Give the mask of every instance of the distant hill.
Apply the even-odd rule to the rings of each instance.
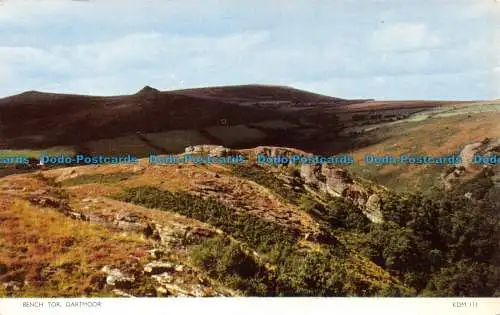
[[[244,102],[275,101],[286,101],[300,103],[325,102],[343,103],[349,100],[319,94],[301,90],[285,86],[271,85],[261,85],[255,84],[253,85],[242,85],[215,87],[203,88],[197,88],[171,91],[172,93],[208,99],[215,99],[228,102],[235,102],[239,103]]]
[[[198,144],[217,144],[240,148],[263,145],[289,146],[316,152],[330,153],[351,151],[356,149],[360,133],[422,113],[433,112],[437,108],[442,115],[449,115],[448,109],[457,113],[490,111],[493,102],[481,104],[447,101],[381,101],[337,98],[284,86],[262,85],[240,85],[161,91],[147,85],[134,94],[113,96],[97,96],[50,93],[31,91],[0,99],[0,148],[14,150],[41,150],[63,146],[65,151],[74,151],[92,153],[127,153],[145,156],[152,152],[164,152],[167,147],[170,151],[179,153],[186,146]]]
[[[147,86],[134,94],[117,96],[94,96],[47,93],[32,91],[0,99],[0,134],[11,148],[40,147],[59,145],[76,145],[89,141],[105,138],[112,138],[132,134],[138,131],[143,133],[167,131],[177,129],[193,129],[198,130],[212,126],[217,126],[220,120],[230,121],[233,125],[250,123],[279,118],[284,116],[279,112],[280,108],[261,108],[257,106],[237,106],[244,102],[260,102],[264,100],[286,101],[292,104],[299,102],[319,102],[330,101],[334,104],[341,104],[343,100],[285,87],[258,86],[222,87],[163,92]]]

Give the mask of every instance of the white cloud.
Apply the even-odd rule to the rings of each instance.
[[[60,13],[65,11],[69,11],[70,5],[72,10],[76,10],[84,4],[84,2],[73,1],[55,0],[3,0],[0,4],[0,22],[6,23],[25,24],[31,24],[36,23],[38,19],[48,15]]]
[[[488,75],[486,72],[478,72],[474,73],[466,72],[458,72],[454,73],[438,74],[427,75],[417,74],[397,75],[374,75],[362,77],[350,78],[341,78],[335,77],[314,81],[300,81],[292,82],[291,85],[295,87],[339,97],[350,98],[373,98],[381,100],[388,99],[444,99],[455,100],[460,99],[467,100],[478,99],[475,97],[471,97],[469,91],[471,87],[467,79],[473,78],[475,82],[485,82]],[[358,88],[363,85],[363,90]],[[499,92],[497,87],[494,88]]]
[[[424,0],[367,2],[363,11],[355,1],[297,0],[285,4],[284,0],[258,0],[249,4],[226,0],[153,0],[131,1],[115,0],[79,2],[67,0],[7,0],[0,10],[0,96],[34,89],[95,94],[117,94],[133,92],[147,84],[163,89],[222,84],[259,83],[288,84],[301,81],[301,86],[346,97],[399,95],[399,90],[416,96],[412,89],[401,87],[395,77],[414,75],[438,76],[443,73],[470,72],[498,65],[500,42],[493,39],[500,31],[484,30],[487,25],[495,25],[494,19],[469,21],[464,9],[474,7],[476,17],[485,12],[482,0],[449,1]],[[478,77],[461,76],[463,83],[455,80],[444,86],[477,95],[483,91]],[[437,95],[436,88],[429,85],[430,80],[410,82],[421,86],[414,88],[425,98],[426,93]]]
[[[38,48],[26,46],[12,47],[4,47],[0,46],[0,67],[10,68],[19,71],[25,71],[43,69],[52,72],[68,71],[70,68],[70,63],[65,58],[61,58],[52,51],[48,51]]]
[[[191,81],[199,80],[208,75],[224,75],[215,71],[235,71],[231,66],[235,67],[239,63],[244,63],[243,56],[256,54],[258,46],[267,40],[267,34],[255,32],[216,37],[186,36],[169,36],[153,32],[132,34],[109,41],[70,46],[52,46],[41,48],[25,46],[11,47],[0,47],[0,69],[12,69],[8,73],[12,80],[20,82],[27,71],[42,73],[46,76],[39,77],[39,83],[29,89],[45,89],[65,85],[68,92],[98,94],[100,93],[111,94],[124,90],[130,92],[141,87],[152,79],[169,87],[173,85],[178,86],[182,79],[172,79],[171,74],[175,72],[191,77]],[[54,76],[60,78],[58,82],[52,82]],[[4,79],[7,73],[0,73]]]
[[[425,24],[398,23],[382,27],[377,30],[375,30],[371,39],[371,44],[374,49],[378,51],[407,51],[423,49],[435,48],[442,44],[442,40],[437,35],[433,34]]]
[[[474,19],[477,18],[485,18],[498,17],[500,13],[500,0],[469,0],[464,2],[465,5],[461,6],[459,12],[461,17]]]

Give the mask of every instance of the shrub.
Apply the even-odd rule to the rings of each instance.
[[[63,186],[72,186],[93,183],[103,184],[114,183],[124,180],[128,179],[135,174],[131,172],[116,172],[118,173],[102,174],[93,174],[83,175],[73,178],[62,181],[61,184]]]
[[[190,250],[191,259],[195,265],[207,271],[209,276],[229,286],[242,291],[248,295],[254,295],[265,296],[272,292],[272,286],[268,280],[269,275],[266,269],[243,251],[238,244],[222,237],[206,240],[203,244],[192,247]]]
[[[361,231],[365,231],[369,229],[371,223],[361,211],[359,208],[349,201],[343,198],[333,198],[327,205],[326,207],[317,203],[313,204],[305,198],[304,202],[307,210],[313,217],[327,226],[329,230],[340,228],[344,229]]]
[[[282,247],[286,247],[295,246],[299,232],[285,226],[279,225],[273,222],[264,220],[251,214],[245,213],[239,213],[214,199],[206,199],[183,192],[174,193],[147,186],[127,189],[115,198],[125,201],[143,205],[147,207],[173,211],[196,219],[210,224],[221,229],[235,238],[247,243],[254,248],[265,253],[272,251],[275,246]]]
[[[346,274],[342,264],[337,263],[338,259],[331,255],[315,252],[308,252],[302,253],[296,252],[285,259],[279,267],[278,282],[284,295],[291,296],[345,296],[347,293],[344,288]]]

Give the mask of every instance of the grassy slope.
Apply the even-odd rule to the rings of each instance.
[[[393,189],[401,191],[403,190],[428,187],[436,182],[444,166],[418,165],[385,165],[381,166],[369,165],[361,165],[365,154],[373,154],[379,156],[392,155],[397,157],[401,154],[428,155],[435,156],[453,154],[459,152],[464,145],[468,143],[481,141],[488,137],[498,137],[500,133],[500,127],[497,123],[500,119],[500,112],[461,115],[439,118],[432,118],[423,121],[403,123],[385,127],[366,133],[362,139],[369,139],[373,144],[354,151],[351,153],[359,163],[353,165],[349,168],[357,174],[363,177],[374,180],[381,184]]]
[[[2,223],[0,227],[0,262],[7,264],[7,273],[0,276],[1,281],[27,281],[29,285],[28,289],[21,291],[18,295],[27,296],[77,296],[84,295],[105,296],[111,293],[98,284],[97,277],[102,266],[119,262],[131,264],[133,256],[141,258],[145,257],[148,246],[147,242],[136,235],[123,236],[112,232],[98,225],[72,220],[51,209],[46,209],[34,206],[25,201],[19,200],[10,200],[0,203],[0,216]]]
[[[58,295],[78,296],[90,290],[90,294],[105,295],[110,293],[92,288],[89,283],[103,265],[117,263],[126,265],[132,251],[140,257],[151,244],[135,236],[122,237],[102,227],[66,218],[50,209],[40,209],[25,202],[8,197],[2,208],[2,217],[9,221],[0,228],[1,234],[8,236],[2,238],[2,255],[0,261],[5,261],[9,268],[15,267],[21,273],[28,272],[31,277],[37,277],[37,273],[45,272],[51,268],[58,268],[53,282],[45,280],[43,286],[26,291],[22,291],[22,295]],[[145,184],[154,185],[162,189],[192,192],[208,178],[214,179],[213,174],[217,173],[221,182],[234,183],[244,180],[231,174],[231,170],[214,166],[166,167],[148,167],[145,171],[132,176],[126,176],[120,180],[102,180],[114,175],[99,176],[98,174],[110,174],[131,171],[132,166],[108,166],[98,167],[76,167],[77,177],[62,182],[62,189],[67,192],[71,206],[75,209],[81,209],[88,205],[86,211],[111,216],[132,206],[108,199],[107,196],[113,196],[123,188],[140,186]],[[347,277],[355,283],[370,283],[370,287],[387,286],[398,282],[385,271],[354,251],[344,262],[349,271]],[[266,188],[256,189],[248,187],[259,187],[257,183],[253,183],[244,190],[248,193],[244,198],[239,191],[229,192],[229,196],[234,194],[248,205],[244,208],[261,207],[266,199],[265,194],[274,194]],[[172,216],[172,212],[149,211],[145,209],[140,213],[150,216],[164,225],[180,215]],[[284,207],[297,208],[276,195],[272,202],[274,206],[266,209],[270,213]],[[13,178],[4,178],[2,182],[12,184],[17,182],[32,190],[37,188],[29,186],[26,175]],[[64,173],[64,169],[47,171],[45,176],[55,178]],[[311,219],[297,219],[290,225],[303,224],[310,224]],[[28,260],[28,255],[23,253],[19,246],[28,248],[28,254],[34,255],[34,259]],[[63,246],[66,239],[72,240],[69,250]],[[51,244],[51,251],[43,251],[45,244]],[[87,197],[97,200],[89,204],[84,201]],[[294,217],[308,216],[307,214],[298,212]],[[66,271],[61,265],[75,266]],[[185,218],[184,221],[193,226],[192,220]],[[279,224],[287,224],[286,219]],[[17,241],[13,237],[18,237],[22,241]],[[314,248],[314,243],[306,246]],[[282,217],[278,211],[276,217]],[[108,257],[101,257],[105,252]]]

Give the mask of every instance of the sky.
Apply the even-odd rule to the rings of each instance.
[[[221,85],[262,84],[285,85],[337,97],[352,98],[373,98],[383,100],[422,99],[500,99],[500,0],[206,0],[0,0],[0,98],[30,90],[97,95],[133,94],[146,85],[162,90],[168,90]]]

